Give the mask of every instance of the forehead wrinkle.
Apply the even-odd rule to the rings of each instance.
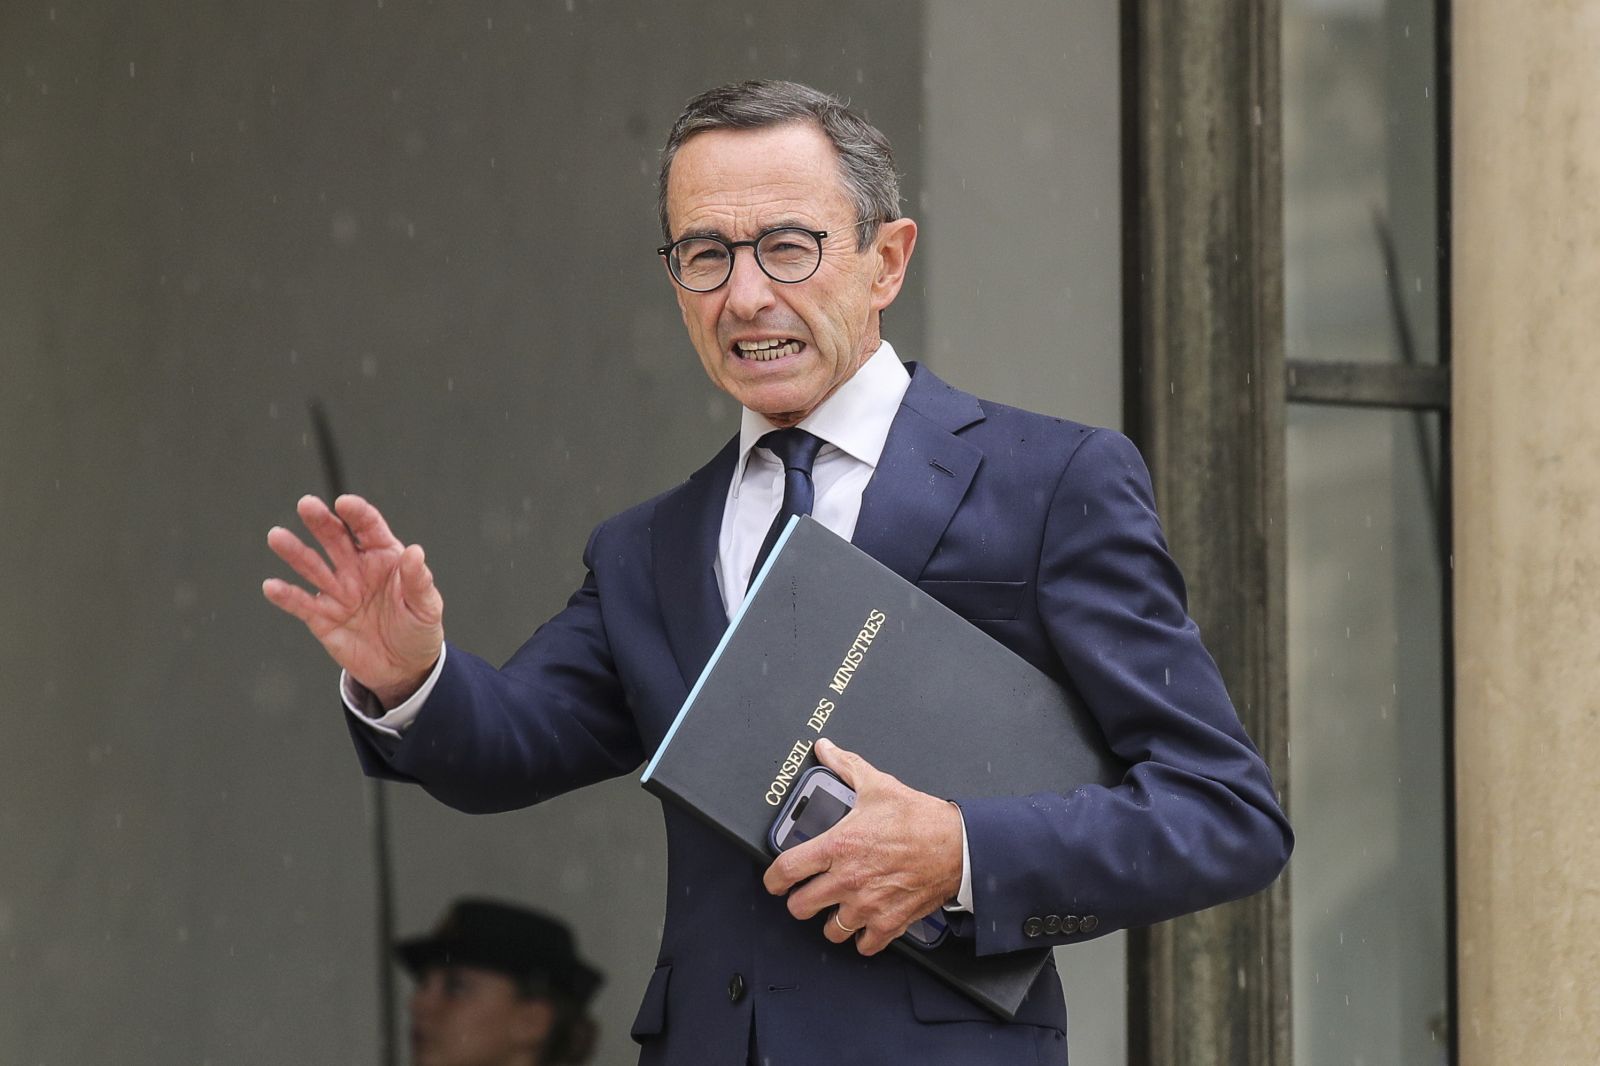
[[[690,205],[683,211],[681,228],[674,236],[715,235],[734,240],[752,238],[765,230],[784,225],[800,225],[808,229],[824,229],[831,214],[816,198],[774,185],[707,197],[705,202]]]
[[[839,174],[837,155],[819,129],[793,125],[755,131],[713,131],[690,138],[679,152],[669,176],[668,204],[675,237],[694,232],[714,231],[730,239],[746,239],[781,221],[806,220],[809,228],[824,229],[851,221],[852,204]]]

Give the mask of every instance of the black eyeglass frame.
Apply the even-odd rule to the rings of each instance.
[[[690,292],[705,293],[716,291],[731,279],[735,264],[736,249],[748,246],[759,269],[775,282],[782,284],[800,284],[814,275],[821,265],[823,252],[823,241],[832,231],[816,231],[797,226],[779,226],[759,232],[752,240],[730,241],[715,235],[695,234],[682,237],[658,248],[656,253],[666,259],[669,274],[677,285]],[[685,283],[673,267],[672,251],[680,245],[694,240],[707,240],[721,245],[728,250],[728,269],[722,280],[709,288],[697,289]],[[763,263],[759,249],[760,243],[776,233],[801,233],[813,238],[817,251],[816,263],[804,277],[791,280],[775,276]],[[851,225],[850,230],[879,221],[875,219],[864,219]]]

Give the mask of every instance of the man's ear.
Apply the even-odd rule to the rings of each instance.
[[[878,257],[878,267],[872,283],[872,308],[880,312],[895,300],[904,282],[909,261],[913,252],[918,232],[916,223],[911,218],[902,218],[889,222],[881,223],[874,242]]]

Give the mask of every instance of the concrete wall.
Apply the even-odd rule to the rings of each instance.
[[[1463,1066],[1516,1062],[1589,1063],[1600,1045],[1600,890],[1600,778],[1595,769],[1600,677],[1600,424],[1596,420],[1600,274],[1600,109],[1600,10],[1585,0],[1552,0],[1513,8],[1483,0],[1453,4],[1455,72],[1453,180],[1455,535],[1460,1026]]]
[[[1121,240],[1118,16],[1114,4],[1029,0],[985,7],[951,0],[929,0],[925,66],[927,170],[918,209],[937,224],[919,244],[928,296],[928,359],[976,391],[1005,402],[1113,427],[1121,422]]]
[[[926,9],[926,173],[917,213],[929,223],[919,243],[928,319],[928,361],[945,377],[989,398],[1101,425],[1121,425],[1121,241],[1118,28],[1115,4],[1037,0],[986,6],[951,0],[931,0]],[[1126,1061],[1125,936],[1118,934],[1056,952],[1071,1017],[1070,1045],[1075,1066],[1112,1066]]]
[[[448,599],[452,639],[502,659],[576,586],[585,534],[597,520],[685,476],[736,426],[735,410],[700,373],[655,255],[653,176],[659,142],[684,99],[706,85],[744,75],[798,76],[851,93],[894,139],[914,197],[921,168],[920,6],[829,3],[746,11],[710,3],[429,4],[394,0],[378,4],[6,5],[0,17],[0,490],[6,609],[0,617],[0,958],[0,1062],[371,1062],[376,1048],[374,942],[364,796],[321,651],[259,598],[259,579],[278,570],[262,539],[304,490],[323,490],[304,405],[319,395],[334,416],[351,486],[381,502],[402,534],[426,544]],[[600,1001],[606,1063],[633,1060],[626,1032],[655,951],[662,907],[663,851],[657,804],[625,779],[589,795],[494,819],[455,815],[414,790],[393,789],[400,928],[422,929],[455,893],[486,890],[540,902],[572,918],[586,951],[612,974]],[[918,348],[923,314],[917,290],[896,308],[898,335]]]
[[[1114,420],[1117,381],[1114,141],[1113,25],[1082,15],[1109,38],[1092,45],[1056,18],[1061,49],[1085,59],[1069,83],[1050,79],[1050,39],[1020,16],[1002,23],[1013,39],[976,37],[953,5],[825,2],[749,7],[687,1],[456,5],[383,0],[369,5],[6,5],[0,8],[0,567],[0,724],[0,1062],[251,1063],[374,1061],[377,1046],[375,944],[366,803],[321,651],[259,598],[259,579],[279,570],[263,539],[303,492],[324,490],[305,404],[319,396],[333,417],[350,487],[379,501],[402,536],[424,543],[446,594],[451,638],[494,660],[507,656],[580,580],[579,549],[595,521],[683,477],[736,427],[736,410],[700,374],[654,254],[653,176],[658,145],[681,102],[704,86],[740,76],[792,76],[850,95],[890,135],[939,280],[915,272],[888,330],[908,358],[926,354],[955,382],[1081,417]],[[484,891],[537,902],[570,918],[586,953],[611,974],[598,1002],[604,1064],[634,1060],[626,1032],[656,949],[665,874],[657,805],[629,778],[531,810],[484,819],[454,814],[415,790],[390,788],[400,930],[424,929],[453,895]],[[1042,269],[1089,273],[1064,327],[1058,301],[1031,298],[1042,324],[1012,323],[1012,308],[963,305],[947,336],[990,316],[1013,331],[998,353],[964,341],[928,350],[929,304],[971,285],[941,252],[941,224],[994,201],[922,197],[928,142],[943,128],[940,176],[953,174],[980,117],[967,64],[998,64],[1008,49],[1030,50],[1043,95],[1030,104],[1025,144],[1059,153],[1081,130],[1041,128],[1056,92],[1096,99],[1103,161],[1074,173],[1061,224],[1089,197],[1094,239]],[[1083,339],[1018,387],[993,369],[1067,326]],[[978,261],[1032,231],[1030,216],[999,216]],[[972,175],[1008,176],[1004,138],[974,148]],[[1013,255],[987,272],[996,291],[1022,283],[1035,268]]]

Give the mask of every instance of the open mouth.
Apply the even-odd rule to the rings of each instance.
[[[786,338],[769,338],[757,340],[743,340],[735,342],[732,350],[735,355],[744,360],[756,362],[769,362],[796,354],[803,348],[803,341]]]

